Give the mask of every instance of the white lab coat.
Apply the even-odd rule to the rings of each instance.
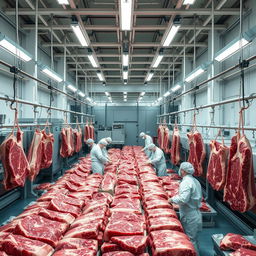
[[[199,181],[195,179],[192,175],[188,174],[189,175],[184,176],[182,181],[179,187],[179,194],[172,198],[172,202],[179,205],[180,219],[186,234],[188,235],[196,250],[198,255],[199,255],[197,240],[197,236],[199,231],[201,231],[202,227],[202,217],[201,213],[199,209],[201,205],[202,195],[202,190]]]
[[[166,170],[166,162],[165,157],[163,152],[160,148],[156,147],[156,150],[151,153],[150,161],[154,166],[156,169],[158,177],[159,176],[165,176],[167,175]]]
[[[105,147],[102,149],[102,153],[105,158],[109,159],[108,154],[107,148]]]
[[[104,164],[109,160],[103,155],[102,150],[98,144],[94,146],[93,147],[90,154],[91,155],[92,169],[93,173],[98,173],[103,174],[104,168]]]
[[[143,149],[145,153],[148,157],[149,159],[151,155],[151,153],[148,149],[148,146],[153,143],[152,137],[148,135],[145,135],[146,139],[145,137],[145,147]]]

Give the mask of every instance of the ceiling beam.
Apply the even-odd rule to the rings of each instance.
[[[102,68],[99,70],[104,71],[120,71],[121,73],[122,69],[122,68]],[[77,71],[96,71],[100,69],[97,68],[78,68]],[[145,71],[149,69],[150,68],[129,68],[129,71]],[[158,71],[164,71],[167,69],[153,69],[152,67],[153,70]],[[69,71],[76,71],[76,68],[69,68]],[[180,69],[175,68],[174,71],[180,71]],[[173,71],[173,69],[170,70]]]
[[[97,54],[97,57],[106,58],[121,58],[121,56],[117,54]],[[152,57],[152,58],[156,55],[154,54],[132,54],[132,58],[147,58]],[[71,57],[69,58],[75,57],[79,57],[79,58],[83,57],[87,58],[89,56],[86,54],[67,54],[67,57]],[[183,54],[174,54],[168,53],[170,54],[165,54],[165,57],[171,57],[169,58],[178,57],[184,57],[184,56]],[[55,54],[54,57],[64,57],[64,54]],[[186,54],[185,57],[193,58],[193,54]]]
[[[120,61],[103,61],[98,63],[101,65],[122,65],[122,62]],[[73,65],[80,64],[91,65],[91,64],[88,60],[88,62],[77,61],[79,62],[71,61],[66,63],[69,65]],[[152,62],[141,62],[137,61],[139,62],[129,62],[129,64],[134,65],[151,65]],[[172,65],[173,62],[172,61],[170,62],[161,62],[160,65]],[[173,64],[182,64],[182,62],[181,61],[177,61]]]
[[[116,31],[120,29],[120,27],[119,26],[105,25],[86,25],[84,26],[86,30],[101,31]],[[136,31],[149,31],[166,30],[168,26],[164,25],[143,25],[138,26],[134,26],[133,29]],[[49,26],[39,25],[38,28],[40,30],[52,30],[50,29],[57,30],[68,30],[72,31],[72,29],[70,25],[57,25]],[[198,30],[211,30],[213,26],[209,25],[205,26],[201,25],[197,25],[195,29]],[[27,30],[34,30],[36,25],[32,24],[26,24],[22,26],[22,29]],[[178,30],[192,30],[194,29],[194,25],[181,25],[180,29]],[[224,25],[214,25],[214,29],[217,30],[225,30],[228,28]]]
[[[196,42],[195,45],[192,43],[188,44],[178,43],[173,42],[170,46],[163,48],[182,47],[208,47],[208,44],[206,43],[200,42]],[[106,43],[94,42],[96,43],[91,43],[92,48],[93,47],[112,48],[117,48],[121,47],[122,44],[120,43]],[[160,46],[160,42],[158,43],[153,43],[147,42],[149,43],[133,43],[130,45],[134,48],[143,48],[158,47]],[[67,44],[61,43],[53,43],[52,46],[55,47],[81,47],[81,44],[79,43],[65,43]],[[42,46],[45,47],[51,47],[51,43],[42,43]]]
[[[38,8],[38,15],[49,15],[53,14],[55,16],[61,15],[62,16],[82,15],[91,16],[98,16],[102,17],[107,16],[115,16],[119,14],[119,10],[107,9],[81,8],[77,9],[73,9],[51,8]],[[207,15],[205,16],[211,15],[211,8],[204,8],[186,9],[188,10],[181,9],[177,9],[167,8],[157,9],[153,8],[151,9],[142,9],[134,10],[134,15],[139,16],[161,16],[182,15],[182,16]],[[215,16],[220,16],[224,15],[227,16],[240,15],[239,8],[221,8],[223,9],[213,11]],[[35,15],[35,11],[34,11],[29,8],[19,8],[18,15]],[[15,15],[15,8],[5,8],[4,11],[6,15]]]
[[[130,75],[128,76],[129,80],[131,78],[143,78],[143,79],[145,78],[145,74],[141,74],[143,75]],[[122,80],[121,76],[119,75],[104,75],[105,78],[120,78],[118,79]],[[154,75],[153,78],[159,78],[168,77],[168,74],[164,74],[166,75]],[[87,76],[86,77],[89,78],[97,78],[97,75],[89,75]],[[80,78],[81,76],[81,78],[85,77],[85,76],[86,75],[79,75],[76,77]],[[172,76],[173,75],[169,76],[172,77]]]

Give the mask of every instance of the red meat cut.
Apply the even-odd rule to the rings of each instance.
[[[183,232],[184,231],[182,226],[179,220],[175,218],[169,217],[160,217],[156,218],[153,218],[149,219],[149,231],[164,230],[171,230]]]
[[[53,151],[54,137],[52,133],[48,133],[48,135],[45,130],[42,130],[43,137],[42,140],[42,156],[41,165],[41,169],[49,168],[50,167],[52,163]]]
[[[80,151],[82,147],[82,132],[80,127],[77,128],[79,129],[74,129],[73,133],[74,135],[74,145],[75,151],[76,153],[80,152]]]
[[[167,126],[163,128],[165,129],[164,130],[163,135],[164,133],[163,142],[163,149],[165,153],[169,153],[170,150],[169,147],[170,142],[169,137],[169,130]]]
[[[60,250],[54,253],[52,256],[95,256],[96,254],[95,252],[86,248],[81,248],[79,249],[66,249]]]
[[[114,188],[117,180],[117,175],[114,173],[108,172],[104,174],[103,179],[101,185],[101,190],[103,191],[114,192]]]
[[[180,160],[180,139],[179,130],[177,126],[175,125],[173,130],[172,139],[172,143],[170,151],[171,157],[171,162],[175,165],[179,164]]]
[[[101,252],[104,253],[116,251],[122,251],[122,250],[117,244],[110,242],[104,242],[101,247]]]
[[[188,137],[189,149],[190,147],[188,161],[189,162],[193,165],[195,170],[194,175],[197,176],[201,176],[203,173],[203,169],[202,165],[206,155],[205,147],[202,136],[199,132],[195,130],[196,131],[192,131],[187,134]]]
[[[115,243],[119,246],[124,250],[128,251],[134,254],[140,254],[144,252],[146,248],[147,244],[147,236],[121,236],[117,237],[113,237],[112,236],[111,241]]]
[[[75,217],[68,213],[62,213],[58,212],[43,208],[41,208],[38,213],[38,215],[42,216],[48,219],[56,221],[65,223],[70,224],[75,220]]]
[[[211,185],[213,189],[219,191],[223,189],[226,181],[227,163],[228,158],[229,148],[222,143],[222,144],[216,141],[217,140],[212,140],[210,143],[210,148],[211,150],[210,157],[208,165],[207,176],[208,181]]]
[[[17,234],[25,236],[25,237],[41,241],[50,245],[54,247],[56,247],[58,241],[66,230],[68,226],[67,224],[54,221],[48,219],[41,216],[33,215],[32,215],[21,219],[18,223],[14,231],[15,234]]]
[[[66,127],[68,128],[62,128],[61,133],[61,142],[60,155],[64,158],[71,156],[74,152],[74,146],[73,131],[71,127]]]
[[[220,244],[220,248],[223,250],[236,250],[240,248],[245,248],[249,249],[256,250],[256,244],[253,244],[246,239],[241,235],[237,234],[229,233],[226,235],[225,235]]]
[[[84,140],[85,144],[86,142],[90,137],[91,139],[90,134],[90,128],[88,124],[86,124],[84,128]]]
[[[152,248],[152,255],[155,256],[166,256],[164,255],[173,256],[184,256],[182,255],[191,256],[196,256],[196,252],[194,248],[192,243],[189,240],[188,236],[183,233],[176,231],[164,230],[160,230],[162,231],[154,231],[150,233],[150,237]]]
[[[133,256],[135,255],[131,253],[126,251],[113,251],[111,252],[103,253],[102,256]]]
[[[247,249],[243,248],[241,248],[237,250],[236,251],[229,254],[231,256],[256,256],[256,251],[254,250]]]
[[[94,126],[92,125],[90,125],[90,139],[91,137],[94,141],[95,137]]]
[[[76,227],[71,229],[65,234],[64,238],[75,238],[92,239],[97,239],[98,233],[99,235],[99,231],[100,225],[97,223],[93,223],[91,224],[86,224],[82,226]]]
[[[96,252],[98,248],[98,244],[97,240],[88,239],[74,238],[62,238],[64,239],[60,240],[55,249],[57,252],[57,250],[68,249],[75,249],[86,248]]]
[[[256,192],[254,179],[253,158],[252,151],[250,143],[244,134],[241,136],[239,132],[232,138],[230,149],[226,183],[224,189],[224,201],[230,204],[231,209],[236,211],[245,212],[249,210],[254,207],[256,198]]]
[[[28,156],[28,160],[30,167],[30,171],[29,178],[33,181],[38,174],[40,170],[42,161],[42,148],[43,142],[42,144],[43,137],[43,133],[38,129],[36,129],[29,149]]]
[[[3,142],[0,147],[0,158],[2,162],[4,169],[4,181],[3,179],[4,188],[7,190],[20,186],[23,187],[25,183],[26,178],[30,171],[30,167],[23,149],[22,141],[23,137],[23,133],[18,126],[16,137],[13,130],[9,135]]]
[[[33,256],[48,256],[52,255],[53,251],[53,248],[49,245],[43,242],[35,240],[30,239],[20,235],[18,235],[11,234],[5,238],[2,242],[2,248],[7,254],[12,255]]]

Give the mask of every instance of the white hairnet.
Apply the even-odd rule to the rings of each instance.
[[[152,143],[148,145],[147,148],[147,149],[151,150],[156,147],[156,145]]]
[[[86,141],[87,144],[94,143],[94,140],[90,138]]]
[[[194,172],[194,168],[192,164],[188,162],[182,162],[179,169],[179,174],[181,174],[181,170],[183,170],[187,173],[189,174],[193,174]]]
[[[111,142],[112,144],[112,138],[110,137],[108,137],[104,139],[110,144]]]
[[[106,140],[107,139],[102,139],[97,143],[100,144],[107,146],[108,144]]]
[[[146,135],[144,132],[141,132],[139,136],[140,137],[142,138],[143,137]]]

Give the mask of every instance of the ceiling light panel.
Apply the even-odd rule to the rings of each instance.
[[[69,1],[67,0],[58,0],[56,1],[60,4],[66,5],[69,5]]]
[[[128,67],[129,63],[129,54],[128,53],[124,53],[122,56],[122,63],[124,67]]]
[[[95,68],[99,67],[99,64],[98,64],[96,56],[94,54],[90,54],[89,56],[88,54],[88,59],[89,59],[93,67]]]
[[[124,31],[129,31],[131,30],[132,16],[132,12],[133,0],[119,0],[120,10],[120,16],[121,30]]]
[[[62,82],[64,80],[59,76],[57,76],[59,75],[47,67],[43,67],[42,70],[42,72],[48,76],[48,77],[53,79],[54,80],[58,82]]]
[[[200,67],[196,69],[189,74],[185,79],[186,82],[190,82],[195,79],[195,78],[199,76],[206,71],[201,67]]]
[[[168,47],[170,45],[178,31],[180,27],[180,24],[173,24],[166,37],[164,41],[163,46]]]
[[[88,46],[89,46],[89,39],[87,35],[84,33],[86,33],[80,25],[79,23],[72,23],[71,26],[75,34],[81,45],[85,47]]]

